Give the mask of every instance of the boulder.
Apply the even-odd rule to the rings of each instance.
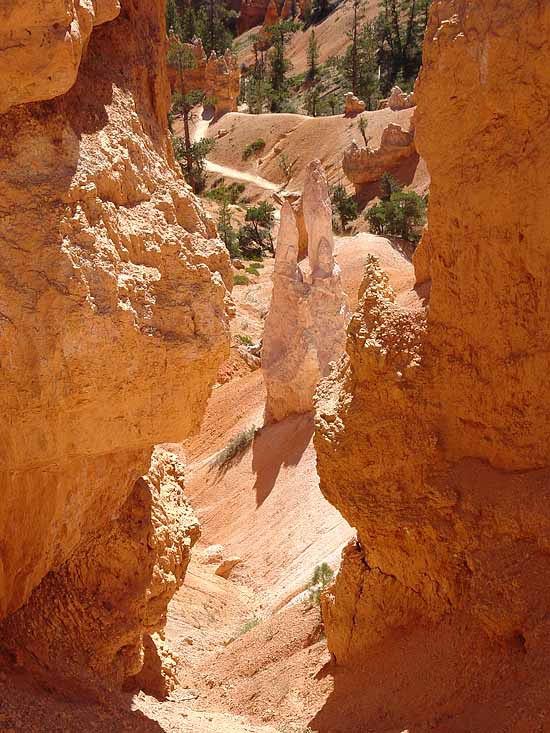
[[[345,95],[345,110],[344,114],[347,116],[354,116],[360,114],[366,110],[366,106],[365,102],[356,97],[353,93],[350,92]]]
[[[223,560],[215,570],[215,574],[226,579],[229,578],[234,568],[238,565],[242,563],[241,558],[237,557],[231,557]]]

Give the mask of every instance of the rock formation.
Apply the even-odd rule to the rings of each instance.
[[[279,23],[280,17],[278,6],[276,0],[270,0],[267,6],[263,24],[264,27],[269,27]]]
[[[22,607],[47,574],[48,599],[37,589],[27,609],[29,644],[42,633],[44,650],[54,635],[39,626],[39,613],[56,603],[55,588],[69,598],[86,593],[85,582],[96,583],[93,571],[83,573],[91,542],[117,533],[121,543],[134,513],[145,512],[139,478],[148,472],[154,444],[183,439],[198,425],[219,365],[228,354],[228,329],[223,278],[230,278],[229,260],[213,224],[181,178],[172,153],[166,124],[169,101],[163,3],[122,0],[119,17],[94,29],[80,63],[77,81],[65,95],[46,102],[38,101],[66,90],[74,79],[82,36],[77,30],[95,7],[96,23],[113,15],[118,3],[46,3],[47,7],[74,7],[79,23],[72,22],[73,41],[63,31],[71,16],[65,14],[57,35],[76,49],[66,56],[46,41],[39,45],[25,29],[46,28],[57,16],[48,14],[42,3],[8,3],[8,27],[14,39],[29,36],[29,70],[18,64],[28,56],[4,55],[0,78],[32,80],[12,102],[36,101],[11,109],[0,116],[0,375],[0,459],[0,620]],[[96,623],[97,644],[101,646],[102,611],[91,605],[81,637],[89,641]],[[99,667],[116,651],[117,640],[96,654]],[[119,678],[127,662],[116,658],[112,678]],[[63,84],[53,88],[48,77],[54,67]],[[133,642],[128,667],[135,671]]]
[[[364,186],[373,182],[379,181],[384,173],[393,171],[408,160],[417,155],[415,142],[414,119],[412,117],[410,127],[407,131],[395,123],[390,123],[383,131],[380,147],[375,149],[360,147],[354,140],[344,153],[343,164],[344,175],[355,185],[357,192]]]
[[[347,92],[345,96],[345,109],[344,114],[347,116],[354,116],[363,112],[366,110],[366,106],[365,102],[361,100],[351,92]]]
[[[258,26],[268,27],[276,23],[282,19],[284,20],[293,18],[293,12],[297,11],[297,17],[304,19],[311,9],[311,0],[298,0],[295,5],[292,0],[243,0],[240,6],[239,21],[239,34],[245,33],[246,31]]]
[[[221,58],[214,52],[207,58],[201,40],[197,39],[191,44],[183,44],[173,35],[170,40],[171,46],[178,45],[188,49],[195,59],[194,67],[184,71],[185,92],[200,90],[205,92],[207,98],[213,101],[217,115],[237,111],[237,104],[240,91],[240,69],[237,59],[229,49]],[[169,65],[169,77],[172,90],[179,88],[180,84],[179,74],[175,66]]]
[[[8,0],[0,5],[0,49],[2,53],[2,67],[0,75],[0,115],[15,105],[41,100],[48,100],[66,92],[75,82],[81,58],[93,28],[117,17],[120,11],[120,0],[69,0],[38,3],[34,0]]]
[[[313,409],[313,395],[320,378],[328,374],[329,364],[340,356],[344,348],[346,314],[345,299],[340,280],[340,271],[334,260],[334,242],[332,230],[332,212],[326,177],[319,161],[313,161],[308,167],[303,197],[303,210],[308,239],[308,274],[298,265],[299,235],[295,212],[288,201],[283,205],[275,261],[272,302],[265,326],[262,353],[262,367],[267,390],[266,422],[278,421],[290,415],[308,412]]]
[[[79,682],[89,688],[99,684],[120,686],[124,681],[140,672],[144,659],[144,634],[150,637],[164,628],[168,602],[182,582],[190,557],[190,548],[199,537],[199,525],[183,495],[183,466],[175,456],[159,449],[153,455],[150,472],[136,482],[128,498],[116,516],[80,546],[78,550],[57,572],[48,574],[22,609],[7,620],[2,631],[5,646],[16,655],[19,663],[39,674],[46,674],[50,685],[62,681],[64,689]],[[155,655],[154,646],[148,653]]]
[[[389,108],[395,111],[412,108],[412,107],[416,106],[416,101],[414,92],[409,93],[403,92],[399,86],[397,86],[392,88],[390,97],[381,101],[378,109]]]
[[[418,280],[431,279],[430,310],[407,310],[395,303],[385,277],[373,261],[368,264],[359,307],[350,324],[345,358],[319,389],[315,440],[322,491],[358,531],[358,540],[346,549],[338,579],[323,601],[328,643],[336,663],[369,668],[374,654],[402,661],[390,670],[377,669],[376,689],[385,692],[385,729],[401,730],[405,721],[414,729],[537,731],[548,700],[548,608],[550,512],[550,417],[547,344],[550,338],[550,269],[548,265],[546,199],[550,178],[546,106],[539,101],[550,96],[549,60],[550,13],[539,3],[516,0],[509,3],[442,0],[432,3],[422,71],[417,89],[417,145],[432,175],[428,230],[419,249],[423,267]]]

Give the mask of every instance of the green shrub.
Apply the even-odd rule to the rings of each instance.
[[[331,195],[332,204],[340,219],[342,231],[345,231],[349,222],[354,220],[358,214],[358,209],[357,204],[353,197],[348,193],[342,184],[338,184],[333,189]]]
[[[226,464],[237,456],[244,452],[252,443],[257,431],[256,425],[250,428],[242,431],[232,439],[230,441],[225,448],[216,455],[213,462],[218,466],[222,466]]]
[[[251,346],[254,343],[251,337],[246,334],[237,334],[237,337],[243,345]]]
[[[260,152],[265,148],[266,144],[265,140],[260,138],[254,141],[245,147],[243,154],[243,159],[246,160],[250,159],[252,156]]]
[[[334,575],[333,571],[327,563],[323,563],[316,567],[308,586],[308,601],[311,606],[319,605],[322,592],[328,586]]]
[[[250,281],[249,282],[249,278],[245,275],[241,274],[235,274],[233,280],[233,282],[235,286],[242,285],[248,285]]]
[[[246,268],[246,272],[254,276],[259,276],[259,271],[256,263],[253,263]]]
[[[373,233],[381,235],[391,235],[400,237],[415,244],[419,241],[422,229],[426,220],[426,200],[414,192],[405,192],[399,189],[390,194],[389,198],[372,207],[365,216]]]

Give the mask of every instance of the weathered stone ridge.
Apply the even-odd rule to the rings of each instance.
[[[354,140],[345,152],[342,164],[345,176],[355,185],[357,190],[366,185],[380,180],[385,172],[393,171],[408,160],[416,156],[414,117],[410,121],[409,129],[404,129],[396,123],[389,123],[383,132],[380,147],[373,149],[366,147],[360,147]]]
[[[550,426],[547,343],[550,337],[550,269],[547,256],[548,221],[543,208],[550,181],[546,106],[539,102],[550,95],[549,60],[550,11],[539,3],[516,0],[510,3],[443,0],[432,3],[421,74],[416,89],[416,144],[432,175],[428,227],[416,256],[418,281],[432,285],[427,312],[398,307],[383,275],[374,261],[368,264],[360,306],[350,324],[345,359],[318,392],[316,443],[322,492],[358,530],[358,541],[347,548],[339,576],[324,601],[327,638],[337,664],[366,667],[378,648],[390,655],[399,644],[406,664],[392,670],[393,679],[378,677],[379,688],[396,690],[391,702],[396,714],[386,725],[434,728],[443,720],[448,731],[488,729],[480,721],[489,709],[494,730],[536,730],[540,700],[547,700],[548,617],[546,588],[550,580],[549,530]],[[429,691],[415,708],[411,668],[416,678],[430,681]],[[499,701],[521,700],[522,705],[499,705]]]
[[[240,92],[240,69],[237,59],[229,49],[220,57],[213,51],[208,59],[199,38],[192,43],[183,44],[175,37],[170,37],[170,46],[179,45],[187,49],[194,58],[195,62],[193,68],[185,69],[184,78],[185,93],[198,90],[203,91],[207,99],[212,101],[218,115],[237,111],[238,99]],[[181,85],[178,71],[173,65],[169,65],[169,77],[172,90],[180,89]]]
[[[265,326],[262,353],[262,367],[267,390],[266,411],[266,422],[279,421],[290,415],[311,412],[313,408],[313,396],[319,380],[328,374],[330,363],[341,355],[345,340],[346,309],[339,268],[334,259],[334,241],[332,229],[332,211],[326,176],[319,161],[313,161],[308,168],[301,205],[308,242],[308,273],[298,265],[300,250],[300,237],[297,215],[289,201],[283,204],[275,261],[272,302]]]
[[[75,84],[64,97],[14,108],[0,117],[0,356],[1,369],[0,426],[0,619],[18,609],[45,576],[69,561],[121,511],[139,477],[147,472],[154,444],[185,438],[198,424],[219,364],[228,354],[228,334],[223,277],[229,278],[229,260],[213,224],[183,181],[174,160],[167,130],[169,87],[165,66],[166,42],[162,1],[123,0],[118,18],[93,29]],[[13,29],[28,19],[15,13],[9,16]],[[35,12],[54,5],[33,4]],[[48,65],[49,45],[42,50]],[[104,3],[92,3],[98,13]]]

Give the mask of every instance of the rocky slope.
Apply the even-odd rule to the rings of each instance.
[[[228,332],[223,279],[230,280],[229,262],[212,224],[178,174],[167,133],[169,86],[165,68],[166,44],[162,1],[124,0],[119,3],[7,3],[7,29],[1,42],[23,38],[18,49],[9,50],[0,77],[7,78],[8,104],[26,102],[0,115],[0,357],[1,369],[0,482],[0,619],[18,610],[45,577],[31,604],[62,610],[66,591],[88,592],[97,580],[85,571],[89,542],[116,534],[124,517],[145,511],[138,478],[148,472],[155,443],[182,439],[197,426],[219,365],[227,353]],[[82,630],[82,640],[101,633],[102,613],[88,608],[87,628]],[[19,638],[23,646],[38,630],[29,620]],[[127,649],[122,635],[101,661]],[[120,10],[118,17],[95,28],[82,55],[93,22],[108,21]],[[139,531],[143,537],[150,522],[145,513]],[[109,542],[112,553],[119,545],[118,539]],[[182,554],[176,576],[185,568]],[[51,101],[38,101],[69,90]],[[79,625],[74,614],[68,624]],[[80,589],[72,583],[76,573]],[[49,77],[55,69],[55,86]]]
[[[417,88],[417,146],[432,175],[428,228],[416,256],[417,280],[431,286],[429,310],[406,308],[396,301],[384,275],[373,260],[367,269],[359,308],[349,327],[347,355],[319,392],[316,441],[322,492],[358,530],[358,540],[347,548],[339,577],[324,602],[329,646],[337,664],[377,669],[366,688],[364,726],[378,719],[378,706],[385,699],[385,730],[409,727],[422,731],[444,723],[446,731],[481,730],[531,731],[544,728],[539,715],[547,695],[548,613],[546,587],[550,578],[548,487],[550,477],[548,363],[550,273],[545,246],[548,226],[540,194],[550,186],[544,98],[549,94],[547,34],[550,30],[549,10],[527,0],[508,3],[439,0],[432,5],[420,83]]]

